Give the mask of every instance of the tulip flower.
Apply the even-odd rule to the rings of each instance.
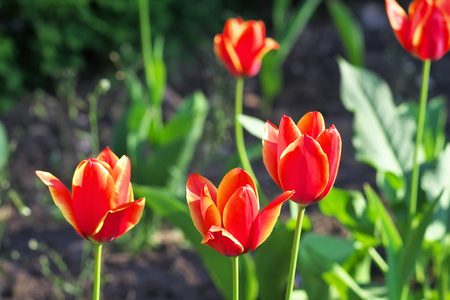
[[[263,139],[263,161],[270,175],[283,191],[294,190],[295,192],[291,199],[302,206],[317,202],[326,196],[332,187],[336,178],[340,160],[342,143],[340,135],[334,125],[326,130],[324,120],[320,112],[309,112],[296,125],[290,117],[282,116],[279,129],[267,120],[265,125]]]
[[[423,60],[436,60],[441,58],[450,48],[450,5],[448,0],[416,0],[411,3],[408,10],[408,15],[398,3],[394,0],[385,0],[387,14],[391,25],[398,40],[405,49],[413,55]]]
[[[228,19],[224,28],[223,34],[217,34],[214,39],[214,50],[216,55],[233,75],[237,77],[251,77],[256,75],[260,69],[263,56],[270,50],[279,48],[279,44],[275,40],[265,37],[265,26],[263,22],[254,20],[244,21],[239,17],[235,19],[233,18]]]
[[[92,158],[84,160],[79,164],[74,174],[72,184],[72,195],[58,178],[47,172],[36,171],[36,175],[49,187],[53,200],[62,212],[65,218],[82,238],[100,244],[114,240],[135,226],[139,221],[142,215],[145,203],[145,198],[134,201],[132,187],[130,183],[130,162],[128,156],[124,156],[120,159],[107,147],[96,159]]]
[[[281,206],[294,192],[288,191],[279,196],[260,212],[257,189],[253,180],[244,170],[237,168],[227,173],[217,189],[209,180],[197,174],[191,174],[188,179],[187,186],[187,200],[191,216],[195,226],[203,236],[202,244],[208,245],[223,255],[234,257],[256,249],[259,245],[265,241],[272,231],[280,212]]]

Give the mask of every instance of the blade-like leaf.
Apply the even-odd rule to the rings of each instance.
[[[353,66],[343,59],[338,59],[341,75],[341,100],[346,109],[354,113],[354,135],[353,142],[356,152],[356,157],[372,166],[380,172],[390,172],[402,177],[407,171],[411,170],[414,145],[415,125],[415,120],[404,107],[398,107],[394,104],[391,92],[387,84],[372,72]]]
[[[7,133],[3,123],[0,122],[0,172],[2,172],[5,167],[7,163],[8,159],[9,150]]]
[[[384,245],[394,253],[398,253],[401,249],[403,245],[403,241],[401,236],[394,222],[386,208],[381,200],[373,189],[367,184],[364,187],[364,191],[367,199],[370,205],[377,211],[381,224],[381,229]]]
[[[335,25],[348,58],[352,64],[362,67],[364,64],[364,36],[363,31],[359,23],[352,13],[348,6],[344,3],[338,0],[328,0],[326,2],[329,13]]]
[[[237,116],[238,120],[243,127],[244,128],[251,134],[255,137],[259,139],[262,139],[264,130],[265,122],[257,118],[250,116],[242,114]]]

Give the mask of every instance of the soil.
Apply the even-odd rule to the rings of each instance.
[[[64,279],[66,289],[81,284],[75,279],[80,277],[83,248],[85,244],[67,223],[56,218],[59,211],[48,202],[48,190],[36,179],[34,170],[46,170],[58,175],[63,182],[69,182],[77,163],[90,154],[90,144],[75,134],[79,129],[88,130],[87,114],[81,113],[74,118],[65,118],[67,109],[60,96],[53,96],[36,94],[19,102],[13,111],[1,118],[6,126],[12,149],[8,171],[10,180],[2,188],[6,191],[9,186],[16,191],[31,211],[31,215],[21,216],[15,207],[7,203],[0,208],[0,223],[5,227],[0,250],[0,299],[76,299],[68,293],[61,294],[61,283],[55,273]],[[335,186],[342,188],[361,189],[363,182],[374,183],[374,171],[369,167],[356,161],[351,143],[352,129],[352,115],[345,110],[339,100],[339,72],[335,57],[344,55],[337,33],[326,13],[322,11],[306,28],[284,65],[284,89],[276,99],[269,119],[277,125],[283,113],[298,119],[308,111],[317,110],[322,112],[328,126],[334,124],[341,134],[343,141],[342,160]],[[135,254],[121,252],[109,243],[104,247],[103,290],[103,299],[188,299],[211,300],[221,298],[195,252],[184,244],[180,235],[169,227],[157,232],[162,238],[155,248]],[[352,4],[352,9],[362,24],[365,35],[367,68],[382,76],[393,88],[395,93],[407,99],[418,94],[420,79],[420,61],[411,58],[397,43],[385,15],[384,2],[366,2]],[[101,135],[101,145],[107,146],[112,130],[111,126],[123,109],[125,94],[122,88],[115,88],[105,96],[110,104],[99,102],[105,113],[100,121]],[[201,87],[210,96],[211,80],[205,72],[198,71],[205,67],[199,63],[197,73],[189,70],[184,74],[189,81],[173,86],[167,97],[170,103],[177,103],[178,95],[185,95]],[[443,93],[450,96],[449,78],[447,72],[450,62],[448,56],[432,66],[432,74],[430,94]],[[315,232],[345,236],[345,231],[334,219],[323,216],[315,205],[306,210],[312,220]],[[255,79],[248,79],[245,86],[247,113],[258,114],[258,110],[253,107],[259,103],[259,82]],[[58,253],[68,270],[61,273],[50,255],[49,274],[42,267],[49,258],[49,253],[33,249],[33,241]],[[278,191],[260,161],[253,166],[268,191]],[[79,98],[85,99],[87,91],[93,90],[93,81],[79,81]],[[86,286],[81,288],[83,297],[77,299],[89,299],[92,288],[88,280]],[[85,264],[89,267],[92,262],[88,259]],[[211,172],[208,167],[205,172]]]

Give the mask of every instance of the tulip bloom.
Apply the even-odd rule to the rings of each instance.
[[[295,192],[291,199],[300,205],[305,206],[323,199],[333,186],[339,166],[342,144],[340,135],[334,125],[326,130],[324,120],[320,112],[310,112],[303,117],[296,126],[291,118],[283,116],[281,120],[279,129],[267,120],[265,125],[263,139],[263,161],[270,175],[283,191],[294,190]]]
[[[202,244],[208,245],[223,255],[234,257],[256,249],[259,245],[265,241],[272,231],[280,212],[281,206],[294,193],[291,191],[285,192],[269,204],[266,208],[259,212],[259,203],[257,191],[254,181],[244,170],[237,168],[227,173],[220,184],[218,189],[207,179],[197,174],[191,174],[188,179],[187,186],[187,200],[191,216],[195,226],[203,236]]]
[[[224,29],[223,34],[217,34],[214,39],[214,50],[216,55],[233,75],[237,77],[251,77],[256,75],[260,69],[263,56],[270,50],[279,48],[279,44],[275,40],[265,37],[265,26],[263,22],[251,20],[245,22],[240,18],[231,18],[227,20]]]
[[[96,159],[92,158],[84,160],[79,164],[73,176],[72,189],[72,195],[68,190],[57,178],[48,172],[36,171],[36,175],[49,187],[53,200],[62,212],[65,218],[82,238],[100,244],[114,240],[129,230],[137,224],[141,218],[145,203],[145,198],[134,201],[132,187],[130,183],[130,162],[128,156],[122,156],[121,160],[107,147]]]
[[[385,0],[387,14],[391,25],[400,44],[409,52],[413,55],[423,60],[433,60],[440,59],[450,48],[450,4],[448,0],[415,0],[409,5],[408,15],[398,3],[394,0]]]

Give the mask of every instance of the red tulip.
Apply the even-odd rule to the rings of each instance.
[[[145,198],[133,201],[133,191],[130,182],[130,162],[127,156],[122,156],[121,160],[107,147],[96,159],[92,158],[84,160],[80,163],[74,173],[72,185],[72,196],[64,185],[54,176],[48,172],[36,171],[36,175],[49,187],[53,200],[60,209],[67,220],[81,237],[92,242],[103,243],[114,240],[129,230],[137,224],[141,218],[145,203]]]
[[[217,34],[214,39],[214,50],[216,55],[234,76],[241,77],[251,77],[256,75],[260,69],[263,56],[270,50],[279,48],[279,44],[275,40],[265,37],[265,26],[263,22],[254,20],[244,21],[239,17],[235,19],[231,18],[227,20],[224,29],[223,34]]]
[[[251,177],[242,169],[236,168],[227,173],[220,184],[218,189],[207,179],[197,174],[190,174],[187,184],[187,200],[191,216],[195,226],[203,236],[202,244],[208,245],[223,255],[230,256],[237,256],[256,249],[259,245],[265,241],[272,231],[279,215],[282,203],[288,200],[293,192],[286,192],[279,196],[260,212],[258,196],[255,184]]]
[[[446,0],[415,0],[409,5],[408,15],[398,3],[394,0],[385,0],[387,14],[391,25],[400,44],[409,52],[413,55],[423,60],[431,59],[432,60],[440,59],[450,48],[450,1]]]
[[[270,175],[283,191],[294,190],[295,192],[291,199],[300,205],[305,206],[323,199],[328,193],[332,187],[336,178],[340,160],[342,144],[340,135],[334,125],[326,130],[324,120],[320,112],[310,112],[305,115],[296,126],[291,118],[283,116],[281,120],[279,129],[267,120],[265,126],[263,140],[263,161]]]

